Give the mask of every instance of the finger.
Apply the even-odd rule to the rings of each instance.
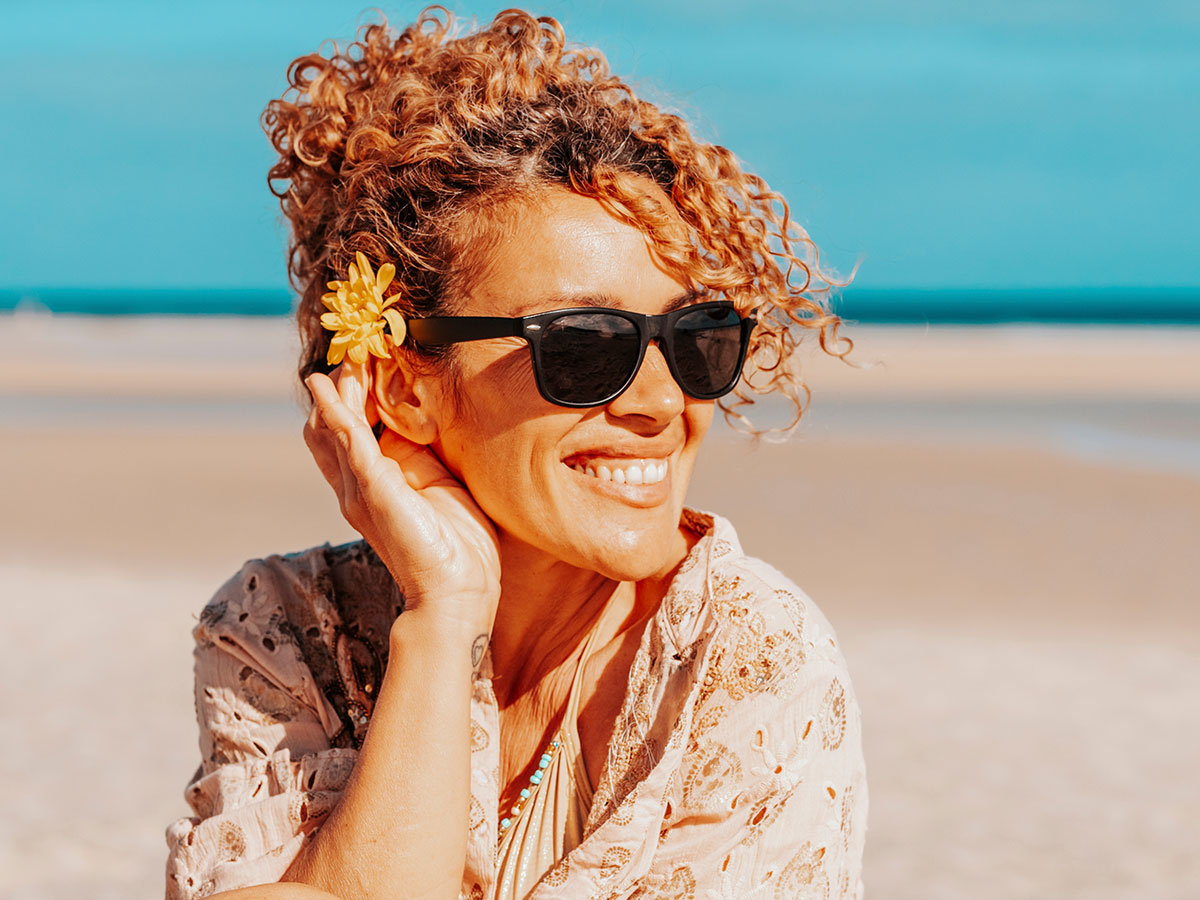
[[[314,456],[330,484],[334,487],[341,508],[348,521],[357,528],[364,523],[358,521],[365,481],[369,480],[370,461],[362,459],[361,440],[354,432],[368,427],[350,411],[342,401],[332,380],[326,376],[315,373],[305,380],[314,400],[315,421],[305,437],[311,437],[314,447]],[[377,443],[374,455],[379,456]]]
[[[384,456],[395,461],[401,469],[410,487],[420,492],[434,483],[459,483],[428,446],[418,444],[389,429],[384,431],[379,440],[380,449]]]
[[[325,428],[335,436],[334,446],[342,486],[339,497],[343,513],[355,528],[374,528],[369,519],[380,512],[392,522],[391,531],[427,535],[434,541],[441,527],[428,502],[416,491],[434,483],[464,490],[429,449],[406,440],[393,432],[385,432],[382,446],[364,420],[350,411],[342,400],[332,380],[325,376],[314,373],[307,381]],[[383,445],[389,448],[389,456],[383,455]]]
[[[351,410],[342,399],[332,380],[322,374],[313,373],[307,382],[317,404],[321,418],[335,437],[339,461],[344,463],[343,479],[349,478],[366,486],[383,457],[378,442],[365,418]],[[348,480],[343,483],[344,492],[354,487]]]
[[[306,381],[321,419],[327,427],[344,442],[360,428],[371,432],[364,417],[354,407],[356,388],[351,385],[354,380],[353,374],[339,373],[339,382],[335,383],[330,377],[319,373],[313,373]],[[348,396],[350,403],[343,396],[343,392]]]
[[[334,445],[338,470],[338,476],[341,483],[341,488],[337,493],[343,514],[352,525],[359,527],[356,515],[359,508],[359,502],[363,492],[360,486],[360,479],[350,462],[347,447],[339,441],[335,441]]]
[[[364,365],[355,362],[347,357],[339,367],[336,376],[335,383],[340,397],[345,406],[365,421],[368,421],[365,408],[367,396],[369,392],[369,373]]]
[[[319,408],[315,402],[306,420],[303,430],[304,441],[323,476],[339,496],[342,491],[341,467],[338,462],[336,440],[320,416]]]

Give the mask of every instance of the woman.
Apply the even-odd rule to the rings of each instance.
[[[773,194],[722,148],[696,143],[681,121],[636,98],[594,51],[567,50],[558,23],[510,10],[476,33],[454,36],[444,10],[429,11],[399,36],[373,24],[346,53],[299,58],[290,70],[294,93],[269,105],[264,121],[281,157],[271,174],[293,229],[291,274],[301,293],[302,374],[314,400],[304,438],[362,542],[250,562],[215,595],[194,631],[202,764],[186,793],[196,815],[169,828],[168,897],[416,898],[435,897],[850,897],[859,893],[865,798],[858,712],[834,635],[817,609],[784,575],[742,553],[727,521],[683,507],[689,475],[719,398],[779,389],[798,403],[803,391],[786,365],[798,325],[836,343],[837,320],[812,299],[823,278],[811,244]]]

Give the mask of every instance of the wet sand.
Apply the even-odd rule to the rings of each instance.
[[[883,898],[1191,898],[1200,879],[1200,776],[1200,603],[1200,331],[1082,329],[858,329],[858,358],[884,363],[859,371],[813,357],[806,365],[815,400],[805,424],[789,444],[752,444],[719,427],[711,435],[692,485],[691,502],[730,517],[748,550],[785,570],[815,598],[840,632],[864,712],[872,800],[865,877],[869,896]],[[0,675],[4,679],[0,899],[160,896],[166,823],[186,811],[181,790],[198,762],[190,685],[190,628],[209,594],[248,557],[354,538],[301,443],[289,366],[295,349],[287,326],[270,320],[111,320],[0,318],[0,463],[8,474],[0,528],[0,587],[8,625]],[[780,409],[763,409],[759,421],[781,421]]]

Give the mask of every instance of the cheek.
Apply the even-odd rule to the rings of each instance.
[[[463,353],[458,362],[454,387],[453,403],[443,407],[449,414],[439,424],[447,446],[456,446],[468,451],[481,442],[488,443],[511,432],[516,424],[538,412],[531,401],[541,399],[536,390],[527,351],[521,352],[510,351],[500,355]]]
[[[558,450],[563,435],[577,418],[543,400],[535,389],[527,360],[516,360],[522,365],[493,365],[487,378],[465,383],[461,402],[451,425],[443,431],[444,460],[458,478],[466,485],[484,512],[498,524],[520,511],[554,496],[557,492],[556,477],[561,474]]]
[[[693,459],[713,423],[716,411],[716,401],[703,401],[689,399],[684,411],[684,418],[688,436],[686,444],[686,451],[691,454]]]
[[[569,473],[559,460],[555,445],[540,434],[517,426],[486,440],[476,440],[463,447],[463,480],[475,501],[501,533],[551,552],[578,511],[571,509],[562,481]]]
[[[527,344],[522,340],[513,338],[494,342],[490,345],[471,344],[464,347],[460,363],[460,379],[463,395],[477,400],[479,406],[485,406],[493,397],[506,396],[518,399],[530,392],[537,396],[530,352]]]

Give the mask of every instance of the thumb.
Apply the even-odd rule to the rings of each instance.
[[[429,447],[410,440],[390,429],[385,429],[379,440],[380,451],[386,457],[395,461],[400,467],[408,483],[413,489],[418,491],[435,484],[458,483],[452,473]]]

